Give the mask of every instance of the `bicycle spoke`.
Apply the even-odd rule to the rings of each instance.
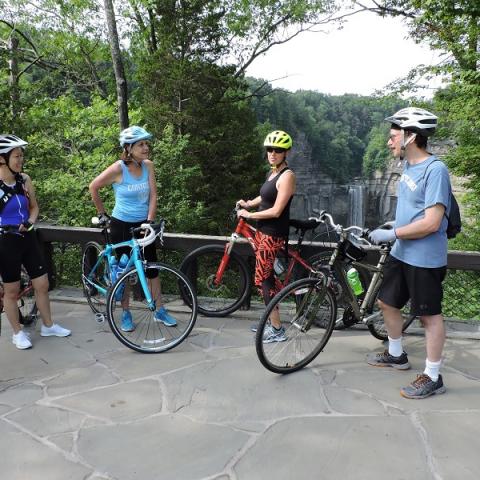
[[[333,330],[336,305],[333,295],[317,279],[307,278],[295,282],[283,289],[269,304],[261,320],[257,334],[256,341],[257,353],[262,364],[268,369],[276,373],[289,373],[302,368],[309,363],[319,354],[326,344]],[[273,341],[267,344],[271,315],[277,307],[281,323],[286,337],[281,341]]]
[[[174,347],[183,341],[193,328],[196,318],[196,300],[191,286],[186,278],[174,268],[161,264],[148,264],[145,268],[150,273],[155,270],[156,278],[148,280],[149,289],[154,301],[154,305],[149,305],[145,297],[137,271],[132,269],[121,276],[119,280],[114,284],[108,298],[108,320],[113,333],[124,344],[130,348],[143,353],[159,353]],[[188,302],[183,301],[184,295],[188,295]]]

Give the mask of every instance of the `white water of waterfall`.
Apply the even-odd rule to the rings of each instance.
[[[360,185],[353,185],[348,187],[349,207],[349,212],[348,225],[356,225],[362,227],[364,226],[365,219],[364,198],[364,193],[365,187]]]

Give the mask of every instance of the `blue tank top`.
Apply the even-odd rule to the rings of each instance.
[[[16,182],[15,184],[11,185],[4,184],[9,188],[14,189],[15,193],[11,197],[5,205],[0,215],[0,225],[19,225],[29,220],[29,200],[21,182]],[[3,190],[0,189],[0,196],[3,196]]]
[[[115,205],[111,215],[121,221],[133,223],[146,220],[148,215],[150,195],[149,174],[146,165],[142,162],[141,166],[142,170],[141,176],[138,178],[133,177],[130,173],[127,166],[120,159],[120,163],[122,170],[122,183],[113,183],[113,187],[115,195]]]

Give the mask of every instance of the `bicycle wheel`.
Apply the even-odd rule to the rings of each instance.
[[[251,277],[249,269],[245,261],[235,252],[231,252],[228,264],[218,285],[214,283],[216,274],[224,254],[224,246],[218,245],[206,245],[193,251],[185,258],[180,267],[181,271],[187,276],[197,293],[198,311],[205,316],[218,317],[227,315],[239,309],[246,299],[251,289]]]
[[[19,318],[20,323],[25,326],[29,326],[36,322],[38,310],[34,294],[34,290],[29,275],[22,265],[20,284],[20,292],[18,300]]]
[[[377,301],[379,291],[379,287],[373,296],[373,300],[370,304],[366,314],[371,318],[367,322],[367,326],[371,334],[376,338],[383,341],[388,340],[388,334],[386,329],[382,312],[378,306]],[[403,332],[409,327],[416,317],[415,315],[410,314],[410,302],[408,302],[406,306],[402,309],[403,324],[402,331]]]
[[[334,326],[336,303],[334,295],[323,283],[323,281],[315,278],[304,278],[289,284],[276,295],[268,305],[260,321],[256,336],[256,349],[259,360],[271,372],[284,374],[294,372],[309,364],[323,349],[331,336]],[[270,314],[278,307],[282,326],[285,330],[286,340],[281,342],[264,343],[264,332],[270,328]]]
[[[334,329],[341,330],[353,325],[358,322],[354,317],[348,298],[343,288],[337,279],[335,273],[333,273],[334,280],[332,287],[334,291],[337,303],[337,315]],[[317,270],[323,271],[327,273],[330,272],[328,265],[333,251],[327,251],[314,255],[307,260],[309,264]],[[364,293],[357,298],[362,299],[368,288],[371,278],[371,273],[360,265],[356,264],[355,267],[359,273],[359,277],[363,287]],[[344,268],[348,269],[348,264],[344,264]]]
[[[144,271],[156,270],[160,280],[161,291],[155,291],[155,285],[154,280],[148,279],[149,288],[155,300],[156,308],[150,309],[145,299],[143,290],[140,283],[137,270],[133,268],[122,274],[112,287],[107,298],[107,318],[112,331],[121,343],[136,351],[144,353],[158,353],[166,351],[180,344],[188,335],[195,324],[197,313],[197,304],[193,289],[187,277],[177,269],[161,263],[149,263],[144,265]],[[176,326],[166,326],[161,320],[155,317],[160,306],[165,307],[170,315],[176,320]],[[129,310],[133,324],[132,331],[122,331],[122,323],[124,310]],[[187,302],[183,301],[184,296],[187,296]]]
[[[84,246],[82,257],[82,281],[84,294],[90,307],[95,314],[97,321],[102,322],[106,317],[106,294],[99,290],[97,286],[107,291],[111,287],[110,270],[107,259],[105,256],[98,265],[96,269],[92,272],[103,249],[97,242],[91,241]]]

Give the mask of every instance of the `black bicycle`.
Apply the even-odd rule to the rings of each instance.
[[[377,265],[370,265],[364,261],[367,253],[362,244],[371,246],[367,239],[368,230],[355,226],[345,228],[334,222],[330,214],[322,212],[318,220],[329,224],[339,234],[339,240],[330,258],[329,263],[316,274],[289,284],[277,294],[267,306],[260,321],[256,337],[256,350],[260,361],[268,369],[276,373],[290,373],[298,370],[309,364],[322,351],[329,339],[337,322],[348,317],[351,323],[365,323],[371,334],[381,340],[386,340],[387,336],[382,311],[378,308],[377,301],[378,294],[383,277],[383,268],[391,249],[391,244],[384,244],[378,247],[380,256]],[[264,343],[264,331],[270,328],[270,315],[274,309],[279,309],[282,326],[285,330],[286,339],[281,342]],[[363,294],[358,296],[354,292],[347,278],[348,266],[353,266],[359,270],[364,269],[372,274]],[[403,331],[411,324],[415,317],[407,312],[403,316],[404,320]],[[337,298],[340,288],[342,293],[343,311],[337,311]]]

